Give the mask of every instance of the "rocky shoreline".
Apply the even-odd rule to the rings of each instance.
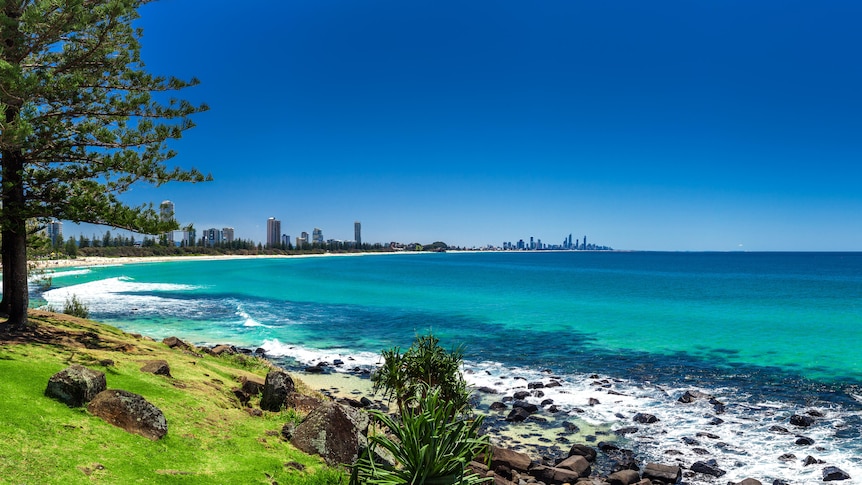
[[[710,395],[695,389],[685,391],[676,400],[681,406],[692,405],[708,406],[710,412],[704,415],[703,430],[681,440],[679,449],[666,449],[664,460],[648,460],[638,454],[632,436],[650,437],[650,427],[661,419],[647,412],[636,412],[628,426],[590,429],[585,434],[575,421],[580,408],[563,411],[550,399],[544,398],[545,391],[560,386],[559,381],[550,375],[542,381],[523,381],[520,390],[502,395],[495,388],[483,387],[476,389],[474,403],[480,413],[486,416],[484,431],[492,437],[493,450],[490,459],[471,463],[472,470],[482,475],[492,477],[497,485],[519,484],[554,485],[570,484],[593,485],[651,485],[680,483],[695,484],[726,484],[755,485],[759,484],[788,485],[795,482],[763,477],[748,477],[739,481],[721,481],[728,471],[718,458],[703,446],[701,442],[709,442],[719,449],[740,448],[739,437],[721,435],[722,417],[729,405]],[[770,429],[777,437],[788,439],[788,452],[777,458],[781,462],[800,462],[803,467],[819,467],[823,481],[850,480],[850,476],[838,467],[829,464],[808,453],[802,459],[796,455],[799,448],[818,450],[813,439],[802,434],[825,415],[819,410],[809,409],[802,413],[792,415],[785,425],[772,425]],[[338,360],[303,366],[287,366],[293,371],[310,378],[340,373],[367,380],[371,371]],[[347,390],[330,386],[318,389],[333,401],[351,408],[386,408],[387,404],[357,389]],[[614,390],[612,381],[593,374],[593,386],[610,397],[621,394]],[[232,350],[266,358],[264,349],[233,349]],[[683,459],[683,446],[699,458],[690,462]],[[530,425],[545,432],[518,433]],[[584,404],[584,408],[600,404],[598,399],[591,398]],[[276,366],[285,363],[275,359]]]

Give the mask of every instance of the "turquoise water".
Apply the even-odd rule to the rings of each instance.
[[[835,414],[834,428],[859,423],[862,368],[862,253],[650,253],[528,252],[402,255],[152,263],[61,271],[54,275],[54,288],[42,296],[56,307],[72,293],[88,303],[94,318],[159,338],[176,335],[198,343],[232,343],[251,348],[262,347],[271,355],[305,363],[347,357],[358,365],[372,366],[380,350],[395,345],[407,347],[415,335],[432,331],[447,345],[465,344],[472,382],[508,390],[505,373],[540,379],[542,369],[568,380],[568,394],[557,398],[574,409],[588,388],[579,387],[585,375],[596,374],[619,380],[617,387],[639,398],[585,418],[611,421],[629,406],[661,409],[680,420],[693,419],[674,406],[673,393],[688,388],[704,389],[739,403],[739,419],[751,421],[756,406],[789,412],[813,405]],[[818,452],[862,477],[862,466],[850,456],[860,450],[858,431],[837,433],[832,429],[823,432],[827,450]],[[779,477],[807,478],[810,471],[794,464],[754,464],[734,467],[741,473],[765,469]],[[758,439],[767,447],[773,440],[766,434]],[[738,429],[752,435],[757,429],[750,426]],[[655,389],[669,396],[663,404]],[[649,455],[652,442],[642,444]]]

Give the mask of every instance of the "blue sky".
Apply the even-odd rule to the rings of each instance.
[[[213,183],[137,187],[124,197],[129,203],[175,201],[178,221],[201,228],[233,226],[238,237],[262,241],[267,217],[277,217],[289,236],[320,227],[327,238],[352,240],[353,220],[362,221],[364,241],[445,242],[453,245],[478,246],[534,237],[557,244],[569,233],[621,249],[682,250],[862,250],[862,83],[860,2],[738,1],[470,1],[263,1],[248,5],[224,1],[161,0],[142,7],[143,59],[151,72],[201,78],[201,84],[180,94],[189,100],[210,104],[211,110],[194,118],[198,126],[172,145],[180,153],[172,162],[213,173]],[[80,230],[67,223],[67,235]]]

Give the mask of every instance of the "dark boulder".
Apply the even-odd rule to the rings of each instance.
[[[737,482],[733,485],[763,485],[761,484],[763,483],[758,480],[751,478],[747,478],[739,482]]]
[[[478,393],[479,392],[489,394],[498,394],[497,390],[493,388],[485,386],[477,388]]]
[[[515,451],[494,446],[491,446],[491,461],[490,468],[495,472],[510,476],[512,471],[516,471],[520,473],[525,473],[530,467],[532,461],[528,455]],[[478,461],[486,461],[483,459]]]
[[[624,436],[628,434],[631,434],[636,433],[639,431],[639,427],[624,427],[613,431],[616,435],[620,436]]]
[[[492,410],[498,411],[508,409],[507,405],[501,402],[492,402],[494,403],[490,404],[489,409]]]
[[[523,409],[530,414],[536,413],[539,409],[537,405],[524,401],[516,400],[512,405],[513,408],[519,408]]]
[[[638,483],[640,480],[640,476],[638,472],[634,470],[620,470],[609,475],[606,480],[611,485],[632,485]]]
[[[558,463],[557,463],[555,468],[569,470],[577,474],[581,477],[589,476],[591,472],[590,462],[586,457],[578,455],[572,455]]]
[[[128,432],[138,434],[155,441],[166,435],[168,431],[168,425],[164,415],[161,410],[149,402],[143,396],[122,390],[105,390],[97,395],[89,404],[87,408],[90,413],[113,425],[123,429]]]
[[[249,376],[247,377],[241,377],[240,380],[241,385],[241,389],[251,396],[255,396],[263,392],[265,384],[264,380],[256,376]]]
[[[543,465],[537,465],[530,468],[529,475],[549,485],[560,485],[566,483],[573,483],[580,478],[580,474],[576,472],[567,469],[551,467]]]
[[[312,411],[296,428],[290,441],[295,446],[306,453],[320,455],[329,466],[354,463],[367,445],[366,435],[369,422],[368,414],[358,410],[333,402],[323,404]]]
[[[795,454],[791,453],[787,453],[780,455],[777,460],[784,462],[789,462],[794,461],[798,458]]]
[[[642,474],[642,477],[651,481],[666,484],[676,484],[681,480],[682,472],[681,468],[677,466],[672,466],[653,463],[649,463],[645,467]]]
[[[544,383],[538,381],[536,382],[532,382],[528,383],[528,389],[540,389],[545,387]]]
[[[90,401],[98,394],[106,389],[106,378],[103,372],[94,370],[75,364],[53,375],[49,380],[44,395],[58,400],[71,407],[78,407]]]
[[[590,397],[588,401],[588,405],[592,407],[593,406],[600,404],[600,402],[598,399]]]
[[[687,390],[678,400],[678,402],[683,403],[691,403],[701,399],[705,399],[707,400],[712,399],[712,395],[695,390]]]
[[[804,459],[803,460],[803,466],[806,466],[818,464],[822,464],[825,462],[814,457],[810,455],[809,455]]]
[[[597,456],[597,452],[594,448],[584,445],[580,444],[576,444],[571,447],[569,451],[568,456],[582,456],[586,458],[589,462],[594,462]]]
[[[832,481],[847,480],[851,478],[849,474],[838,468],[833,466],[829,466],[822,470],[823,481]]]
[[[710,460],[706,461],[702,461],[696,462],[689,468],[695,472],[712,476],[716,477],[720,477],[726,474],[726,471],[719,468],[715,460]]]
[[[190,350],[191,346],[187,343],[174,336],[164,338],[163,343],[170,348],[178,348],[182,350]]]
[[[522,400],[526,398],[531,396],[531,393],[528,391],[518,391],[513,394],[514,399],[517,400]]]
[[[798,436],[798,437],[795,442],[795,444],[802,446],[807,446],[812,445],[814,444],[814,440],[812,438],[804,436]]]
[[[154,361],[149,361],[141,368],[141,372],[145,372],[168,377],[172,377],[170,372],[170,368],[168,362],[164,360],[152,360]]]
[[[521,422],[526,420],[531,414],[523,408],[519,407],[514,407],[510,412],[506,418],[506,421],[515,422]]]
[[[563,421],[562,426],[567,432],[572,433],[576,433],[580,431],[580,429],[576,424],[569,421]]]
[[[260,406],[261,410],[277,412],[281,410],[288,395],[295,390],[295,385],[291,377],[284,370],[278,369],[273,369],[266,375]]]
[[[660,421],[657,417],[651,414],[645,413],[637,413],[633,419],[634,421],[643,424],[650,424]]]
[[[789,434],[789,430],[786,428],[782,426],[776,425],[774,425],[769,428],[769,431],[780,434]]]
[[[802,427],[808,427],[814,424],[815,419],[811,416],[794,414],[790,418],[790,424],[795,426]]]
[[[237,354],[238,350],[234,346],[230,345],[217,345],[211,349],[210,353],[216,356]]]

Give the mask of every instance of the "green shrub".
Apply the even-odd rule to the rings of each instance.
[[[434,485],[472,485],[494,480],[467,472],[467,464],[479,454],[488,451],[488,436],[478,436],[483,417],[473,419],[457,418],[463,408],[456,403],[443,398],[442,389],[429,389],[419,398],[416,406],[406,409],[399,420],[377,410],[369,411],[373,418],[391,431],[392,437],[382,433],[369,436],[369,446],[352,469],[350,485],[370,484],[379,485],[417,484]],[[385,449],[395,459],[395,465],[376,463],[374,459],[377,447]]]
[[[63,313],[66,314],[82,318],[88,318],[90,313],[88,308],[85,303],[80,300],[74,294],[66,298],[64,306]]]
[[[424,399],[429,391],[438,390],[443,400],[454,404],[454,410],[459,413],[468,403],[469,395],[460,368],[463,358],[463,347],[456,347],[448,352],[439,345],[439,339],[431,335],[418,337],[407,351],[402,354],[397,347],[381,352],[385,362],[372,376],[374,392],[383,391],[389,400],[395,399],[401,414],[408,408],[416,405]]]

